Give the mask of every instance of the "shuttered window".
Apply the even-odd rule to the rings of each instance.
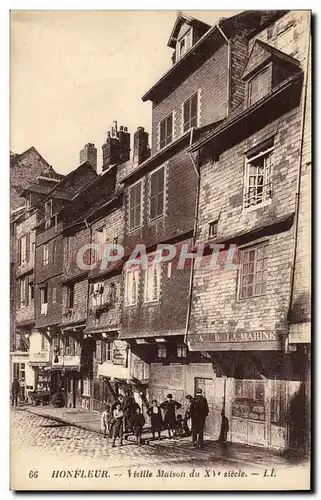
[[[142,195],[142,185],[141,181],[131,187],[129,191],[129,229],[131,230],[140,227],[141,225],[142,209],[141,211]]]
[[[160,149],[162,149],[173,141],[173,115],[172,113],[160,122]]]
[[[190,128],[199,126],[198,125],[198,94],[197,92],[194,94],[188,99],[184,102],[183,107],[183,133],[189,130]]]
[[[150,221],[160,217],[164,214],[164,208],[165,186],[165,167],[161,167],[154,172],[150,176],[150,211],[149,215]]]

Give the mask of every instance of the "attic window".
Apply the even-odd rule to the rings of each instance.
[[[176,61],[183,57],[186,53],[192,46],[192,28],[190,28],[182,37],[177,40],[176,49]]]
[[[254,103],[258,101],[271,91],[271,83],[270,68],[268,67],[262,71],[257,74],[249,81],[248,86],[248,105],[250,106],[254,104]]]
[[[45,203],[45,220],[47,220],[51,218],[52,217],[53,209],[52,203],[52,199],[51,199]]]

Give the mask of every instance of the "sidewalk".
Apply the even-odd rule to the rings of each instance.
[[[164,451],[169,451],[183,455],[192,460],[206,460],[209,464],[219,459],[229,462],[235,463],[241,466],[245,465],[271,469],[273,467],[277,468],[293,466],[295,464],[305,465],[306,461],[295,457],[285,457],[279,452],[263,448],[234,443],[221,443],[211,440],[205,440],[204,450],[199,450],[194,448],[191,441],[191,437],[169,439],[164,431],[161,441],[157,440],[152,440],[152,436],[150,431],[147,427],[142,436],[147,444],[161,453]],[[34,406],[26,405],[16,408],[22,411],[26,411],[32,414],[57,421],[65,424],[75,426],[91,432],[100,433],[100,414],[81,410],[62,408],[56,408],[49,406]],[[135,440],[133,436],[129,434],[128,439],[130,441]]]

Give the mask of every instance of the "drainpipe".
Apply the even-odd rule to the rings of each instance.
[[[228,48],[227,66],[228,70],[227,92],[227,116],[229,115],[230,109],[230,103],[231,83],[231,56],[232,54],[231,39],[228,39],[219,24],[219,20],[216,25],[219,31],[223,37],[227,44]]]
[[[194,218],[194,223],[192,241],[192,246],[195,246],[197,230],[197,225],[199,209],[200,182],[200,172],[199,168],[196,164],[191,152],[189,152],[190,158],[194,167],[197,177],[197,185],[196,200]],[[187,313],[186,324],[185,330],[184,343],[187,344],[187,337],[189,328],[191,312],[192,300],[192,295],[194,276],[194,266],[195,262],[193,261],[191,265],[190,277],[189,284],[189,293],[188,291],[189,300]],[[194,128],[191,132],[190,147],[193,141],[193,136]]]
[[[304,127],[307,96],[307,87],[308,69],[310,53],[310,32],[308,28],[307,32],[306,51],[306,57],[304,73],[304,79],[302,91],[302,107],[300,129],[300,146],[298,168],[296,186],[295,203],[294,226],[293,252],[292,257],[290,281],[290,290],[287,317],[288,325],[289,327],[289,322],[293,295],[294,283],[295,265],[297,250],[298,228],[299,205],[300,195],[300,186],[302,166],[302,157],[304,137]],[[311,14],[309,11],[308,16],[308,26],[310,29],[310,18]]]

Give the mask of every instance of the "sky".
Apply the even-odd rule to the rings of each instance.
[[[166,46],[176,19],[177,11],[25,11],[11,11],[11,96],[10,100],[11,116],[11,151],[21,153],[33,145],[58,173],[67,173],[79,166],[79,152],[86,143],[94,142],[98,150],[98,173],[101,169],[101,147],[114,120],[128,128],[133,135],[138,126],[143,126],[150,133],[152,106],[150,102],[143,103],[141,97],[171,66],[172,49]],[[233,15],[237,11],[184,11],[189,15],[213,25],[219,18]]]

